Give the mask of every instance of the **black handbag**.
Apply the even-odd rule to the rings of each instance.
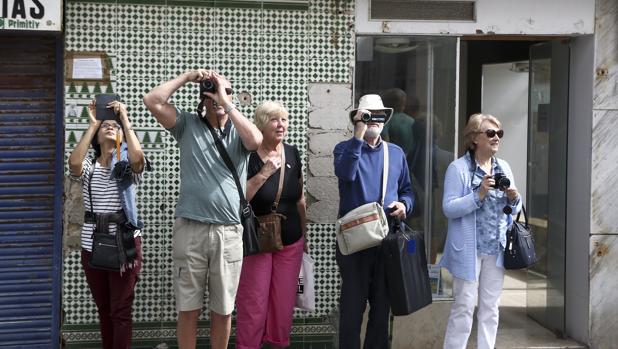
[[[121,255],[123,246],[121,239],[121,230],[119,228],[115,235],[109,233],[108,228],[111,217],[120,215],[119,213],[109,214],[95,214],[94,211],[92,195],[92,183],[93,177],[96,167],[96,159],[92,160],[92,169],[89,176],[88,189],[88,193],[90,201],[90,212],[86,211],[84,217],[85,223],[90,223],[94,224],[92,238],[92,248],[90,258],[88,262],[89,266],[93,268],[111,271],[120,271],[121,265]],[[114,219],[111,223],[116,223]]]
[[[207,126],[210,131],[215,143],[217,149],[224,162],[232,174],[235,181],[240,199],[240,220],[243,227],[243,256],[247,256],[259,253],[260,252],[257,231],[258,224],[257,219],[249,203],[246,199],[243,191],[237,171],[222,141],[214,129],[205,118],[200,117],[200,110],[198,110],[198,116]]]
[[[112,235],[108,233],[100,233],[95,231],[93,234],[92,251],[88,265],[93,268],[111,271],[120,271],[120,264],[119,245],[117,239],[117,235]]]
[[[521,211],[518,214],[516,219],[506,233],[506,247],[504,253],[504,265],[505,269],[521,269],[529,267],[533,265],[537,262],[537,258],[535,250],[533,235],[528,223],[528,217],[524,207],[522,205],[522,209],[525,219],[525,223],[519,222]]]
[[[396,316],[408,315],[432,303],[432,294],[429,276],[423,236],[422,232],[413,231],[407,224],[396,219],[392,233],[384,238],[381,246],[383,254],[388,294],[392,314]]]

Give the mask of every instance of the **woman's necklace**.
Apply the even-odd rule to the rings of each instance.
[[[263,147],[258,148],[258,155],[259,155],[262,162],[266,163],[267,160],[272,159],[277,159],[281,157],[280,152],[280,145],[278,145],[274,151],[271,150],[266,150],[262,148]],[[271,156],[271,153],[275,152],[275,156]]]

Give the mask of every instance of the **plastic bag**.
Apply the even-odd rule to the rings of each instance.
[[[301,267],[298,280],[296,299],[295,307],[302,310],[311,311],[315,311],[315,291],[314,268],[315,262],[311,256],[305,252],[303,254]]]

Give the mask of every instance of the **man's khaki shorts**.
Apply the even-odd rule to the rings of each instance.
[[[173,279],[177,311],[189,311],[202,309],[206,287],[208,286],[209,310],[222,315],[231,314],[234,308],[235,299],[241,271],[243,255],[242,225],[225,225],[204,223],[186,218],[178,217],[174,222],[172,246],[173,250],[174,274]]]

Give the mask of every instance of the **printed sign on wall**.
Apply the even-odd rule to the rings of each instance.
[[[12,30],[31,31],[62,31],[62,18],[63,0],[0,0],[0,31]]]

